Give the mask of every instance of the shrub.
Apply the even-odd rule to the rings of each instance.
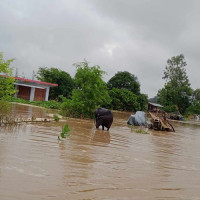
[[[57,116],[59,115],[54,114],[53,116],[55,121],[57,122],[61,119]]]
[[[109,91],[109,96],[110,94],[111,101],[110,105],[111,109],[117,110],[128,111],[135,111],[140,110],[140,104],[138,102],[137,96],[132,92],[126,89],[121,89],[113,88],[113,89]]]
[[[170,106],[166,106],[162,109],[166,112],[170,112],[168,113],[178,111],[178,109],[176,105],[168,105]]]
[[[10,113],[10,104],[6,101],[2,99],[1,101],[0,99],[0,125],[3,123],[8,121],[9,119],[8,120]]]

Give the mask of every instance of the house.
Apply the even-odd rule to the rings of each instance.
[[[32,101],[48,101],[50,87],[56,87],[59,85],[57,84],[56,84],[45,82],[34,80],[17,77],[14,77],[15,81],[16,80],[14,84],[15,84],[15,88],[17,91],[17,92],[14,97],[21,98]]]

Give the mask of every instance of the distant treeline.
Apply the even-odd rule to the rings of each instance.
[[[107,82],[102,81],[103,76],[106,72],[102,71],[99,65],[89,66],[87,60],[73,65],[76,67],[76,73],[73,79],[68,72],[56,68],[40,67],[36,75],[37,79],[46,82],[57,83],[58,87],[51,88],[49,99],[60,103],[54,107],[59,107],[64,115],[77,117],[81,116],[86,117],[92,117],[94,109],[98,107],[104,107],[115,110],[128,111],[146,110],[146,107],[148,99],[147,95],[140,92],[140,84],[137,77],[129,72],[125,71],[119,71]],[[185,68],[187,66],[183,53],[168,60],[164,71],[164,75],[162,78],[166,81],[164,87],[159,90],[157,96],[152,100],[163,105],[165,111],[170,112],[178,111],[182,114],[200,114],[200,89],[192,90]],[[14,88],[14,79],[12,78],[6,79],[0,76],[0,82],[1,86],[0,91],[0,100],[5,100],[16,92]],[[0,73],[3,73],[12,76],[12,68],[10,68],[10,63],[15,59],[7,60],[2,59],[4,54],[0,53]]]

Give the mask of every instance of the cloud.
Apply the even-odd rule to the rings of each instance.
[[[48,0],[17,0],[13,1],[9,0],[0,0],[0,51],[3,51],[6,58],[17,58],[13,65],[18,69],[19,73],[23,73],[31,78],[32,70],[37,71],[38,66],[57,67],[68,72],[73,76],[75,73],[75,67],[71,64],[87,59],[91,65],[100,65],[107,74],[104,78],[107,82],[117,71],[128,71],[137,76],[140,82],[142,92],[149,94],[150,97],[154,96],[164,83],[162,78],[167,59],[173,56],[183,53],[188,64],[187,71],[193,88],[199,87],[198,66],[200,59],[198,55],[200,29],[198,25],[200,16],[198,9],[200,4],[197,0],[186,1],[186,0],[163,1],[157,0],[152,1],[148,0],[128,0],[124,1],[120,0],[111,0],[107,1],[103,0],[62,0],[58,1]]]

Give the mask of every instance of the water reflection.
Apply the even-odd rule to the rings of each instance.
[[[97,145],[105,145],[110,144],[110,133],[108,131],[104,131],[99,129],[97,129],[93,132],[95,133],[93,134],[91,139],[92,143],[92,144]]]

